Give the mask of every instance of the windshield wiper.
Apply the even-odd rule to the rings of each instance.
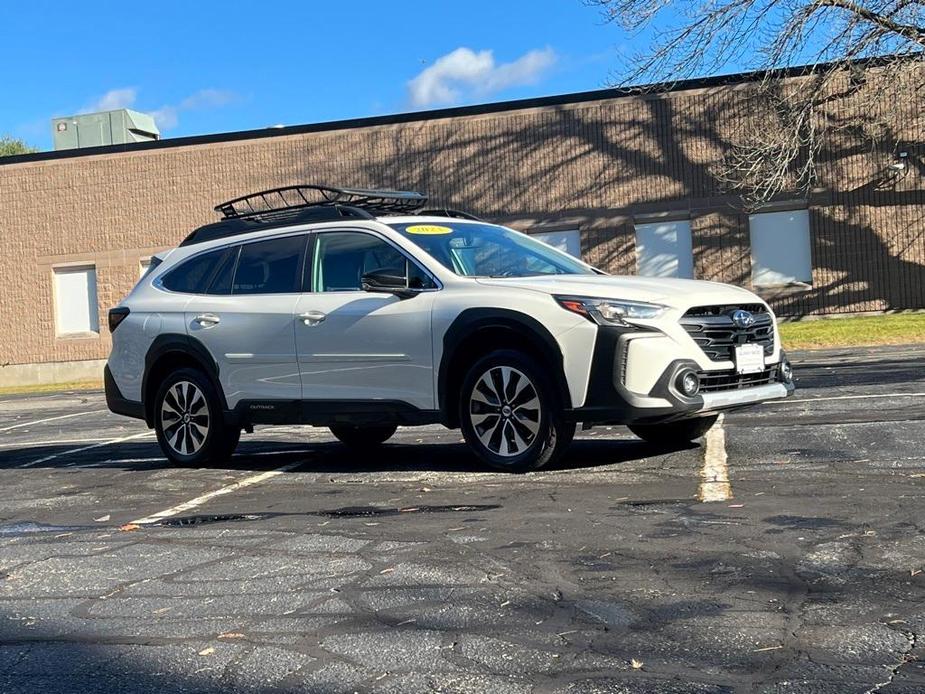
[[[488,275],[484,275],[479,277],[494,278],[521,278],[538,277],[557,276],[567,273],[541,273],[519,274]]]

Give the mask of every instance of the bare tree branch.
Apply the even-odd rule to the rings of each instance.
[[[920,99],[925,93],[925,0],[584,0],[601,11],[606,22],[616,23],[644,40],[649,47],[627,61],[612,82],[620,86],[650,82],[669,85],[682,79],[734,69],[762,71],[764,75],[750,90],[736,130],[728,136],[722,161],[716,163],[714,175],[725,187],[739,192],[746,201],[756,205],[783,195],[805,195],[818,181],[818,165],[834,138],[850,132],[852,139],[891,150],[894,145],[889,108],[903,99]],[[784,88],[777,68],[806,65],[801,76]]]
[[[903,24],[893,21],[890,15],[901,13],[901,8],[897,8],[889,15],[879,14],[848,0],[816,0],[814,5],[820,7],[832,7],[839,8],[853,14],[859,19],[875,24],[885,30],[919,44],[923,48],[925,48],[925,28],[908,24]],[[904,7],[909,5],[903,2]]]

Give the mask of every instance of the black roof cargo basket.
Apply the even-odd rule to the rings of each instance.
[[[300,209],[276,215],[269,219],[253,217],[245,218],[230,218],[202,226],[190,233],[179,245],[183,246],[210,241],[231,236],[298,224],[305,224],[330,221],[341,221],[345,219],[362,219],[369,220],[376,219],[372,214],[358,208],[338,205]]]
[[[223,216],[222,220],[196,229],[179,244],[184,246],[279,226],[349,219],[373,219],[377,216],[396,214],[413,214],[427,203],[427,196],[414,192],[336,188],[325,186],[304,184],[277,188],[250,194],[217,205],[214,209]]]
[[[373,215],[412,214],[427,203],[427,197],[416,192],[336,188],[318,185],[303,184],[272,189],[250,194],[220,204],[214,208],[226,219],[257,218],[268,221],[281,215],[288,216],[295,210],[319,207],[344,206],[360,209]]]

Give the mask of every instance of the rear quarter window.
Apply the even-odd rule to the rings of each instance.
[[[205,253],[186,260],[174,269],[167,272],[161,282],[164,288],[175,292],[201,294],[206,293],[216,270],[222,262],[231,253],[231,249],[225,248]]]

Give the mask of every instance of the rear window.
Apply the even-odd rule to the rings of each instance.
[[[206,293],[215,271],[232,249],[224,248],[218,250],[198,255],[183,262],[176,268],[167,272],[162,281],[163,288],[176,292],[202,294]]]

